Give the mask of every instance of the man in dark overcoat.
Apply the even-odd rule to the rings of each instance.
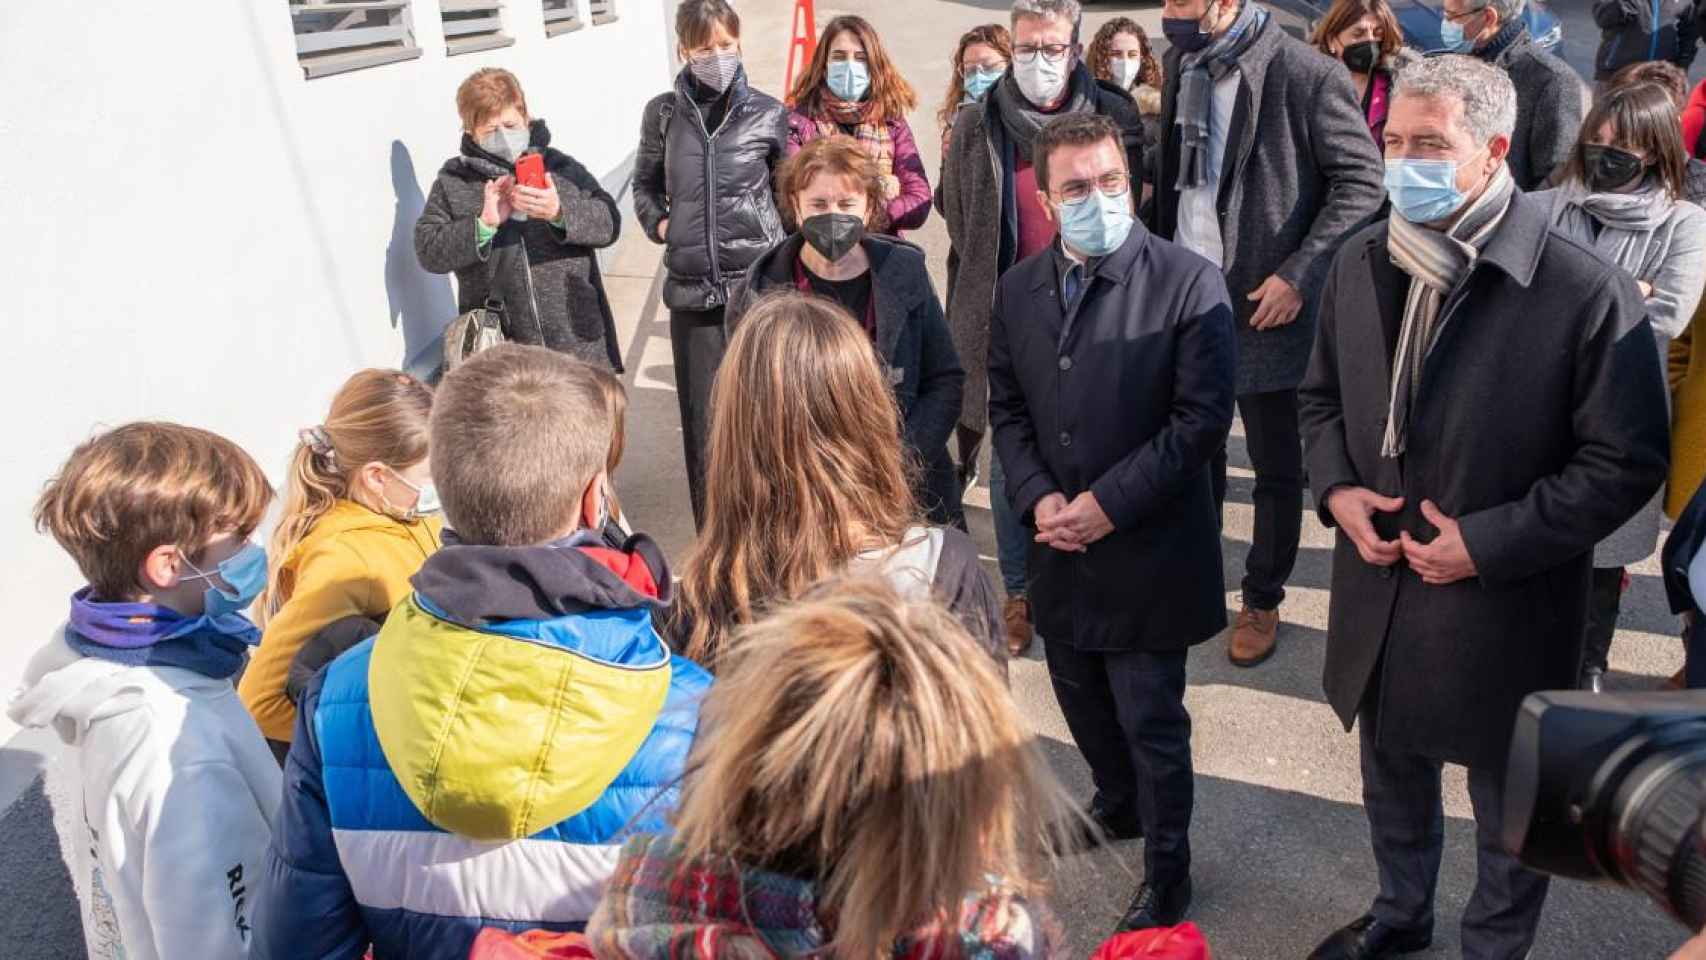
[[[1240,587],[1242,605],[1227,642],[1227,656],[1238,667],[1259,665],[1275,651],[1285,588],[1298,556],[1304,477],[1296,395],[1314,337],[1316,303],[1331,257],[1346,236],[1377,213],[1382,199],[1380,158],[1344,64],[1288,35],[1257,0],[1164,0],[1162,13],[1171,48],[1165,58],[1160,147],[1153,152],[1154,192],[1149,227],[1157,234],[1209,259],[1223,270],[1235,316],[1238,340],[1237,403],[1255,481],[1251,496],[1254,519]],[[1226,498],[1226,454],[1219,453],[1214,474],[1217,508]]]
[[[1397,81],[1385,136],[1392,216],[1350,238],[1335,260],[1323,295],[1320,333],[1300,395],[1311,484],[1323,523],[1336,528],[1324,683],[1328,699],[1346,727],[1359,726],[1364,794],[1380,890],[1370,913],[1331,935],[1311,956],[1322,960],[1395,956],[1421,949],[1433,939],[1435,885],[1443,843],[1442,763],[1465,764],[1477,831],[1479,875],[1462,922],[1462,955],[1471,960],[1518,960],[1531,947],[1548,883],[1502,850],[1503,771],[1518,705],[1532,691],[1573,686],[1580,657],[1592,547],[1648,501],[1665,477],[1668,444],[1665,390],[1639,291],[1630,276],[1583,245],[1549,231],[1547,207],[1517,190],[1505,163],[1517,114],[1515,93],[1505,73],[1474,58],[1449,54],[1404,69]]]
[[[1225,628],[1221,547],[1208,467],[1232,424],[1236,341],[1223,278],[1211,263],[1151,234],[1133,219],[1130,171],[1113,120],[1078,113],[1044,125],[1035,148],[1040,200],[1061,231],[1049,248],[1018,263],[999,280],[993,304],[989,366],[991,421],[1012,504],[1035,534],[1028,555],[1034,609],[1057,699],[1097,786],[1090,816],[1102,824],[1137,821],[1145,838],[1145,877],[1119,927],[1124,930],[1175,924],[1191,901],[1189,825],[1194,800],[1189,717],[1183,702],[1187,650]]]

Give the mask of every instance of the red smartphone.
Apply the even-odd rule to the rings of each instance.
[[[519,184],[532,188],[543,189],[547,186],[545,178],[543,156],[538,153],[530,153],[522,156],[515,161],[515,167],[516,179]]]

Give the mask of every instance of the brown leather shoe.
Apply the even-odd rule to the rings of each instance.
[[[1029,600],[1023,596],[1011,596],[1006,601],[1003,608],[1003,618],[1006,630],[1008,651],[1011,657],[1022,657],[1030,648],[1034,635]]]
[[[1258,610],[1244,606],[1238,614],[1228,642],[1228,656],[1233,664],[1240,667],[1254,667],[1268,659],[1275,651],[1280,614],[1277,609],[1268,611]]]

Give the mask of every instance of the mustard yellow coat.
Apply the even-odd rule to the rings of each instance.
[[[1674,520],[1686,506],[1706,476],[1706,298],[1687,329],[1669,345],[1669,378],[1673,391],[1673,423],[1670,473],[1666,492],[1665,513]]]
[[[309,638],[329,624],[352,615],[381,619],[411,592],[409,580],[439,545],[442,522],[437,516],[407,524],[348,500],[340,500],[314,525],[281,566],[278,589],[285,602],[266,623],[261,642],[239,684],[239,694],[265,737],[282,742],[292,741],[297,711],[286,695],[285,686],[291,662]]]

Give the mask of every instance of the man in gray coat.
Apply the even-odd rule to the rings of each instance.
[[[1664,382],[1644,304],[1632,278],[1588,246],[1553,229],[1550,203],[1517,190],[1505,165],[1518,116],[1508,76],[1475,58],[1449,54],[1409,67],[1398,76],[1384,136],[1392,215],[1348,239],[1327,277],[1314,356],[1300,392],[1310,475],[1322,523],[1336,528],[1323,689],[1343,725],[1360,733],[1363,794],[1379,883],[1368,913],[1328,936],[1310,960],[1370,960],[1424,950],[1434,938],[1436,881],[1443,851],[1442,764],[1463,764],[1476,823],[1477,879],[1462,919],[1462,956],[1469,960],[1519,960],[1529,954],[1547,891],[1547,878],[1525,868],[1503,848],[1505,763],[1519,706],[1528,693],[1572,686],[1580,659],[1591,549],[1651,497],[1664,479],[1669,440]]]
[[[1522,15],[1528,0],[1443,0],[1443,28],[1448,41],[1461,31],[1461,51],[1505,70],[1515,88],[1518,118],[1507,162],[1517,187],[1525,191],[1540,190],[1568,158],[1586,113],[1586,97],[1583,82],[1563,60],[1535,45]]]
[[[1375,214],[1382,202],[1381,161],[1344,65],[1284,33],[1256,0],[1164,0],[1162,26],[1173,46],[1166,57],[1160,144],[1151,160],[1155,189],[1149,220],[1152,231],[1212,261],[1224,271],[1238,326],[1238,406],[1255,475],[1253,533],[1242,582],[1243,606],[1228,641],[1228,656],[1238,666],[1255,666],[1273,653],[1285,589],[1299,550],[1303,472],[1296,389],[1304,373],[1315,332],[1315,301],[1333,252],[1344,237]],[[1227,457],[1222,449],[1213,472],[1217,506],[1224,505]]]

